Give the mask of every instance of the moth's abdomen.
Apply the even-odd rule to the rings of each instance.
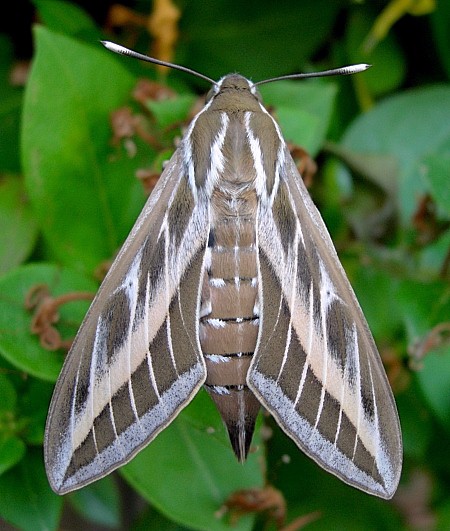
[[[255,220],[253,216],[226,215],[216,220],[211,229],[208,248],[208,261],[202,291],[200,329],[200,342],[205,359],[207,370],[206,388],[216,405],[227,427],[234,452],[240,461],[245,460],[249,449],[256,419],[260,405],[256,398],[247,386],[246,378],[251,359],[256,346],[259,328],[259,318],[257,306],[258,292],[255,238]]]

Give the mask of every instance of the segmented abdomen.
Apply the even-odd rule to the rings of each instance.
[[[207,252],[208,256],[201,297],[200,342],[204,354],[207,370],[206,388],[216,405],[227,427],[234,452],[240,461],[245,460],[249,449],[256,419],[260,406],[257,400],[246,384],[247,373],[256,345],[259,328],[257,266],[256,255],[255,222],[254,216],[229,215],[218,218],[211,228]]]

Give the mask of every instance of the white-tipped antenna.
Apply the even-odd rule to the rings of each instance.
[[[144,61],[185,72],[196,76],[214,85],[218,84],[214,80],[196,71],[186,67],[156,59],[137,52],[115,43],[108,41],[100,41],[107,49],[116,53],[132,57]],[[290,79],[300,79],[340,75],[348,75],[364,71],[372,65],[366,64],[357,64],[320,72],[292,74],[264,80],[254,83],[254,85],[259,85],[276,81]]]
[[[149,56],[144,55],[132,50],[125,47],[109,41],[100,41],[107,49],[114,52],[118,54],[129,56],[143,61],[163,66],[185,72],[196,76],[200,78],[205,80],[214,85],[217,83],[210,78],[198,72],[183,66],[174,64],[153,58]]]
[[[301,79],[319,77],[333,76],[338,75],[348,75],[364,71],[372,66],[368,64],[355,64],[357,65],[352,65],[324,71],[320,72],[303,73],[287,75],[268,79],[254,83],[254,85],[259,85],[276,81],[290,79]]]

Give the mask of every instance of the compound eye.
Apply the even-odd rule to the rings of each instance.
[[[219,91],[219,89],[218,85],[213,85],[207,94],[206,99],[206,103],[210,101]]]
[[[258,101],[262,103],[262,98],[260,93],[255,84],[250,84],[250,92],[255,96]]]

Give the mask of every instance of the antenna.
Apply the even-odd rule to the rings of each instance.
[[[185,72],[205,80],[214,85],[218,85],[216,81],[192,69],[179,65],[157,59],[137,52],[115,43],[108,41],[100,41],[107,49],[116,53],[138,59],[147,62]],[[357,64],[319,72],[291,74],[264,80],[254,83],[255,86],[281,80],[294,79],[300,79],[341,75],[348,75],[364,71],[372,65],[366,64]]]
[[[185,72],[196,76],[207,81],[214,85],[218,84],[214,80],[200,73],[189,68],[160,60],[151,57],[134,51],[123,46],[113,43],[109,41],[100,41],[107,49],[121,55],[129,56],[143,61],[152,63],[158,65],[163,66]]]
[[[338,75],[348,75],[364,71],[372,66],[368,64],[355,64],[357,65],[352,65],[324,71],[320,72],[302,73],[297,74],[293,74],[272,78],[254,83],[255,86],[259,85],[272,82],[281,80],[294,79],[301,79],[319,77],[333,76]]]

